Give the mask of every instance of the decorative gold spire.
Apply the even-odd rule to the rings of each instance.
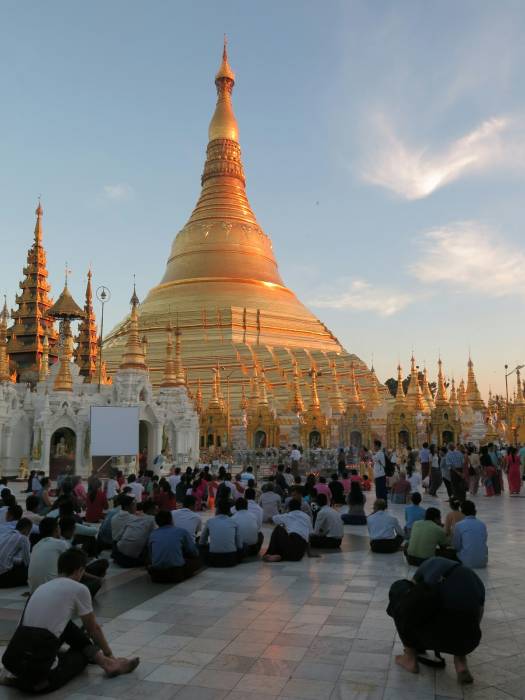
[[[246,397],[245,386],[243,382],[241,390],[241,397],[239,405],[241,412],[246,412],[246,411],[248,407],[248,402]]]
[[[218,96],[216,109],[209,126],[209,142],[218,139],[228,139],[232,141],[238,142],[238,127],[233,110],[231,102],[231,95],[235,81],[235,75],[228,62],[226,38],[224,44],[222,60],[220,67],[215,77],[215,81]]]
[[[457,394],[458,394],[459,407],[463,410],[469,407],[466,393],[465,384],[463,377],[460,381]]]
[[[46,381],[49,374],[49,343],[47,334],[45,334],[43,342],[43,350],[40,362],[39,375],[39,382]]]
[[[450,397],[449,402],[450,406],[456,409],[459,408],[459,403],[455,386],[455,381],[452,377],[451,384]]]
[[[359,408],[363,408],[363,403],[358,383],[356,379],[355,372],[355,366],[353,360],[350,364],[350,371],[348,391],[348,396],[346,404],[348,410]]]
[[[421,388],[419,381],[418,371],[414,355],[412,353],[411,362],[411,369],[410,380],[407,391],[406,398],[408,406],[413,412],[423,412],[425,408]]]
[[[436,394],[435,401],[435,405],[444,407],[449,405],[447,394],[447,390],[445,384],[444,377],[442,369],[442,362],[440,357],[438,360],[438,377]]]
[[[166,388],[177,386],[177,378],[175,366],[175,362],[173,356],[173,332],[170,322],[166,328],[167,336],[166,355],[164,377],[160,386]]]
[[[36,220],[33,243],[27,254],[27,261],[23,271],[24,277],[20,285],[22,293],[16,296],[17,309],[12,312],[14,323],[7,331],[8,343],[8,352],[19,373],[21,381],[36,382],[38,378],[43,338],[48,335],[50,357],[54,360],[58,356],[55,347],[58,337],[53,326],[53,319],[46,315],[52,304],[49,295],[50,287],[47,281],[48,273],[46,263],[46,254],[42,244],[42,222],[43,210],[39,201],[36,211]]]
[[[97,360],[95,376],[97,382],[100,375],[100,385],[112,385],[112,378],[108,376],[107,372],[106,363],[103,359],[101,367],[101,357],[100,352],[97,355]],[[99,336],[97,340],[98,349],[101,347],[101,337]]]
[[[84,382],[89,383],[97,381],[97,365],[98,349],[99,349],[95,316],[93,308],[92,285],[92,271],[88,270],[85,296],[84,313],[84,317],[79,325],[77,340],[77,346],[74,353],[75,361],[79,368],[80,374],[85,377]]]
[[[131,369],[147,371],[143,345],[140,338],[138,310],[139,300],[136,293],[136,288],[134,283],[132,299],[130,300],[131,306],[131,310],[127,340],[123,356],[120,365],[120,369]]]
[[[478,388],[471,357],[469,355],[468,366],[468,374],[466,392],[466,398],[470,407],[474,410],[484,410],[485,406]]]
[[[208,409],[218,408],[221,409],[223,408],[223,400],[222,402],[220,383],[221,382],[220,375],[220,365],[217,363],[216,367],[213,368],[213,374],[212,391],[209,403],[208,404]]]
[[[423,399],[426,405],[428,411],[430,411],[434,408],[435,404],[433,395],[429,385],[428,378],[428,373],[426,365],[423,372]]]
[[[177,322],[177,325],[175,331],[175,364],[176,386],[186,386],[186,378],[185,373],[182,362],[181,343],[181,332]]]
[[[344,411],[344,402],[339,385],[337,367],[335,360],[331,364],[332,384],[330,396],[330,403],[333,413],[338,414],[342,414]]]
[[[198,380],[197,389],[195,396],[195,409],[200,416],[203,411],[203,397],[200,377]]]
[[[397,404],[406,405],[406,398],[403,386],[402,368],[400,364],[398,364],[397,371],[397,387],[395,399]]]
[[[60,391],[71,392],[73,388],[73,382],[71,370],[71,360],[73,352],[73,339],[69,323],[66,319],[64,322],[63,336],[58,370],[53,387],[54,391]]]
[[[367,399],[367,405],[372,412],[376,408],[381,405],[382,401],[379,391],[379,383],[373,364],[370,370],[370,388],[369,393]]]
[[[292,412],[298,414],[304,412],[304,404],[301,393],[299,375],[298,365],[296,360],[294,358],[293,363],[293,398],[291,408]]]
[[[11,380],[9,364],[9,356],[7,352],[7,329],[8,313],[6,299],[4,296],[4,305],[1,313],[0,314],[0,382],[8,382]]]
[[[264,365],[261,369],[259,376],[258,406],[268,406],[269,403],[268,400],[266,384],[265,370]]]
[[[311,378],[311,387],[310,402],[309,409],[320,409],[320,402],[318,392],[317,378],[319,373],[315,367],[311,367],[309,374]]]

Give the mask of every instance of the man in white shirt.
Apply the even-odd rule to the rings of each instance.
[[[131,568],[145,565],[147,554],[147,547],[150,535],[155,526],[155,517],[156,505],[151,501],[145,501],[141,514],[135,514],[126,524],[124,530],[120,536],[115,542],[113,547],[112,556],[115,562],[120,566],[124,568]]]
[[[202,517],[195,512],[196,498],[191,495],[186,495],[183,500],[183,507],[172,511],[172,519],[175,526],[184,529],[189,533],[194,541],[202,530]]]
[[[282,499],[274,490],[273,482],[268,482],[259,500],[259,504],[263,511],[263,522],[272,522],[275,515],[279,514],[282,504]]]
[[[374,444],[374,449],[372,457],[373,459],[373,468],[375,484],[376,494],[377,499],[387,500],[387,487],[385,467],[386,462],[384,452],[382,448],[381,441],[375,439]]]
[[[40,586],[30,598],[22,615],[22,619],[2,658],[3,665],[14,677],[9,682],[26,693],[45,693],[57,690],[82,672],[89,662],[99,665],[109,677],[132,672],[139,665],[139,659],[114,658],[112,651],[96,619],[88,589],[80,582],[86,566],[86,555],[79,549],[69,549],[61,555],[58,561],[59,577]],[[81,618],[83,630],[72,622],[75,617]],[[57,654],[64,643],[70,648],[65,653]]]
[[[336,510],[329,506],[327,496],[323,493],[319,493],[315,499],[319,508],[315,522],[314,531],[310,538],[310,545],[315,548],[332,549],[336,549],[340,548],[344,532],[344,527],[340,513]]]
[[[309,548],[309,539],[312,532],[312,523],[308,515],[301,510],[301,505],[299,501],[292,499],[288,506],[290,512],[273,516],[273,521],[276,526],[273,531],[267,551],[263,558],[266,562],[291,561],[300,561]]]
[[[244,495],[247,501],[248,512],[252,513],[255,517],[257,522],[258,530],[261,531],[263,522],[263,509],[255,502],[256,494],[255,489],[247,488]]]
[[[291,466],[292,472],[294,476],[297,476],[299,472],[299,467],[302,455],[298,448],[296,444],[292,444],[292,449],[290,454]]]
[[[5,531],[0,539],[0,588],[11,588],[27,584],[28,568],[30,557],[30,550],[29,535],[32,528],[32,524],[30,520],[26,518],[21,518],[16,524],[15,528]]]
[[[128,486],[131,490],[131,493],[137,502],[140,502],[142,499],[144,488],[142,484],[136,480],[136,476],[132,473],[128,478]]]
[[[127,524],[132,518],[136,511],[136,502],[132,496],[123,495],[119,497],[120,510],[112,517],[110,525],[112,541],[115,542],[119,540]]]
[[[170,485],[172,492],[175,493],[177,485],[180,483],[181,477],[181,469],[177,466],[173,471],[173,473],[168,477],[168,481]]]
[[[240,475],[240,479],[244,487],[247,487],[250,480],[254,479],[253,468],[252,466],[248,466]]]
[[[242,497],[236,500],[235,505],[235,512],[231,518],[238,524],[241,541],[245,556],[257,556],[261,548],[264,538],[263,533],[259,531],[257,519],[254,514],[248,511],[248,503],[246,499]]]
[[[60,537],[60,532],[57,518],[46,517],[39,523],[39,529],[41,538],[34,546],[32,550],[29,566],[28,579],[30,592],[33,593],[40,585],[57,577],[58,573],[57,565],[60,555],[69,549],[71,545]]]
[[[372,515],[368,516],[367,523],[370,539],[370,546],[372,551],[378,553],[392,553],[398,551],[404,539],[404,533],[397,519],[386,512],[387,508],[386,500],[378,499],[374,503]]]

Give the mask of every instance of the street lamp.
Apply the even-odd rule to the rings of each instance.
[[[508,373],[508,364],[504,365],[505,370],[505,374],[506,396],[506,417],[508,422],[510,420],[509,409],[509,402],[508,381],[508,377],[525,367],[523,364],[518,365]]]
[[[96,298],[100,301],[101,305],[101,324],[100,329],[99,352],[99,360],[98,383],[98,393],[100,393],[101,380],[102,364],[102,358],[103,348],[102,344],[103,334],[104,312],[104,307],[106,303],[110,301],[111,297],[111,293],[109,289],[103,285],[98,287],[96,291]]]

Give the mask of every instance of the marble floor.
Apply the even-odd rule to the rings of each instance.
[[[392,661],[401,648],[391,620],[385,613],[390,583],[411,573],[402,555],[378,555],[370,553],[365,528],[347,526],[343,551],[295,563],[266,564],[260,561],[243,564],[231,570],[206,569],[188,582],[175,586],[152,585],[143,571],[123,571],[111,565],[107,582],[96,601],[96,611],[116,655],[140,655],[141,663],[135,674],[111,680],[104,678],[100,669],[91,665],[83,675],[50,697],[75,699],[152,697],[158,700],[265,700],[279,699],[346,700],[440,700],[465,697],[481,700],[500,700],[525,697],[525,499],[503,497],[488,499],[477,496],[479,515],[489,527],[490,565],[480,573],[488,592],[481,647],[470,657],[475,684],[464,691],[457,685],[450,657],[443,672],[423,667],[417,677],[403,672]],[[3,645],[13,631],[23,600],[20,589],[0,592],[0,631]],[[20,698],[18,691],[0,687],[0,698]],[[447,510],[443,499],[425,498],[424,505],[440,505]],[[391,506],[391,511],[401,517],[403,506]]]

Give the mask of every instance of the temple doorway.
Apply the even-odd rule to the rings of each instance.
[[[448,430],[444,430],[442,434],[442,443],[443,445],[447,445],[450,443],[454,442],[454,434],[452,431]]]
[[[403,446],[408,447],[410,443],[409,440],[409,434],[407,430],[401,430],[398,435],[398,441],[400,446]]]
[[[321,435],[319,431],[315,430],[309,433],[309,448],[312,449],[320,448],[321,446]]]
[[[351,446],[360,449],[362,446],[362,436],[361,432],[357,431],[352,431],[350,437],[350,442]]]
[[[74,474],[75,470],[76,436],[74,431],[68,428],[60,428],[52,434],[50,444],[49,473],[51,479],[55,480],[60,473],[67,472]]]
[[[261,430],[256,430],[254,437],[254,449],[262,449],[266,448],[267,444],[267,436],[265,431]]]

